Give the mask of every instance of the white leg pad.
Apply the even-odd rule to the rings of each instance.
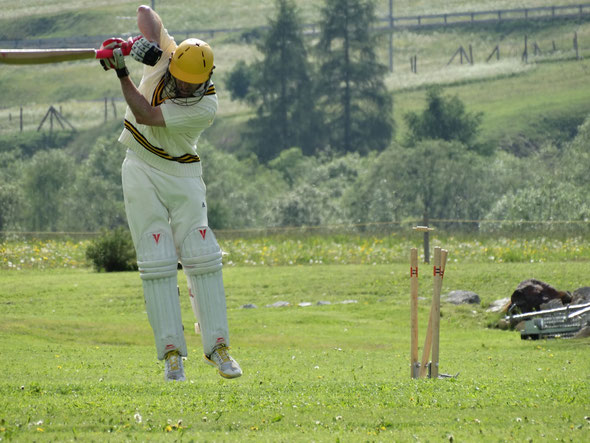
[[[223,344],[229,345],[229,333],[225,295],[222,276],[222,252],[211,229],[207,227],[201,227],[191,232],[184,241],[181,250],[181,259],[188,283],[192,307],[200,327],[204,353],[210,355],[216,345]]]
[[[176,350],[183,356],[187,356],[187,348],[183,330],[179,296],[177,284],[177,257],[173,240],[166,232],[159,233],[149,233],[140,238],[137,249],[138,266],[142,280],[144,296],[148,318],[154,334],[158,359],[162,360],[169,351]]]

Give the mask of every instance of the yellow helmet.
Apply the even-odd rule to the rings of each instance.
[[[175,50],[170,62],[169,68],[170,72],[175,78],[188,83],[198,84],[206,82],[210,78],[214,65],[214,58],[212,48],[205,42],[195,38],[190,38],[182,42]]]

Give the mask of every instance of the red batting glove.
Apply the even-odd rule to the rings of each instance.
[[[100,49],[112,49],[119,48],[126,42],[121,38],[117,38],[113,37],[106,40],[102,43]],[[112,57],[108,59],[102,59],[99,61],[101,65],[105,71],[111,69],[116,69],[116,65]]]

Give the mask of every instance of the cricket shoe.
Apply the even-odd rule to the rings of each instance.
[[[204,359],[206,363],[217,368],[219,373],[222,377],[230,379],[239,377],[242,375],[242,371],[239,365],[229,354],[229,348],[224,344],[223,344],[216,347],[210,355],[204,355]]]
[[[178,351],[174,350],[165,355],[165,381],[185,381],[186,379],[183,366],[182,358]]]

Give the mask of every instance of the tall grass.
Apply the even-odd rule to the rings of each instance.
[[[224,254],[224,263],[228,266],[291,266],[336,264],[340,265],[353,264],[379,265],[407,262],[410,248],[416,247],[424,259],[422,239],[396,235],[382,236],[350,234],[316,235],[303,232],[262,236],[255,235],[242,237],[220,231],[218,235]],[[450,261],[457,264],[472,263],[486,264],[501,263],[538,263],[578,261],[590,261],[590,245],[583,237],[541,236],[519,237],[485,236],[480,237],[452,236],[445,235],[431,239],[431,247],[440,246],[451,251]],[[76,268],[91,267],[84,255],[91,240],[73,240],[31,239],[27,240],[6,240],[0,243],[0,269],[10,270]]]

